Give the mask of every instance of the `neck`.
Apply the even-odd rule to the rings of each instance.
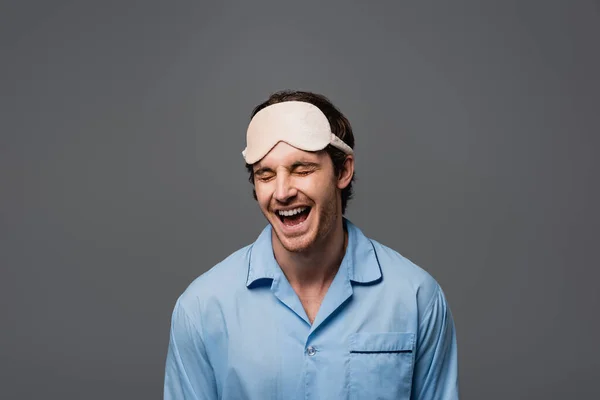
[[[335,227],[327,236],[323,238],[310,249],[303,252],[290,252],[284,249],[281,245],[277,246],[273,246],[275,258],[292,286],[296,288],[322,287],[327,286],[331,283],[338,270],[346,250],[347,240],[347,232],[344,230],[342,218],[339,218]],[[276,238],[274,236],[273,240],[275,245]]]

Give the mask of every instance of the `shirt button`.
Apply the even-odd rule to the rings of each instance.
[[[306,350],[308,355],[310,356],[314,356],[315,355],[317,351],[315,347],[311,346],[309,346]]]

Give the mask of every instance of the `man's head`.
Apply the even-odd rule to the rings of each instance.
[[[254,109],[248,132],[248,145],[243,154],[247,161],[246,166],[250,175],[250,181],[254,186],[254,196],[284,247],[290,251],[301,251],[321,237],[327,236],[344,213],[348,202],[352,195],[352,183],[354,179],[354,160],[353,156],[354,138],[350,124],[341,112],[324,96],[308,92],[294,91],[282,91],[274,94]],[[303,210],[297,217],[285,216],[293,210]],[[323,149],[308,151],[303,149]]]

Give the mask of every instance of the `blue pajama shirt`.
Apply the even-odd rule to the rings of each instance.
[[[393,250],[367,237],[348,220],[343,220],[349,236],[346,253],[312,325],[300,301],[274,258],[269,224],[254,243],[237,251],[192,282],[178,299],[173,309],[164,383],[164,398],[168,400],[248,399],[257,400],[282,399],[288,400],[331,399],[420,399],[443,400],[458,399],[458,376],[456,336],[452,315],[441,288],[429,274]]]

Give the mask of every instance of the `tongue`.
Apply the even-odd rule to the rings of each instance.
[[[294,226],[299,224],[303,222],[307,219],[308,214],[309,213],[305,211],[300,213],[293,216],[289,216],[283,217],[283,223],[287,226]]]

